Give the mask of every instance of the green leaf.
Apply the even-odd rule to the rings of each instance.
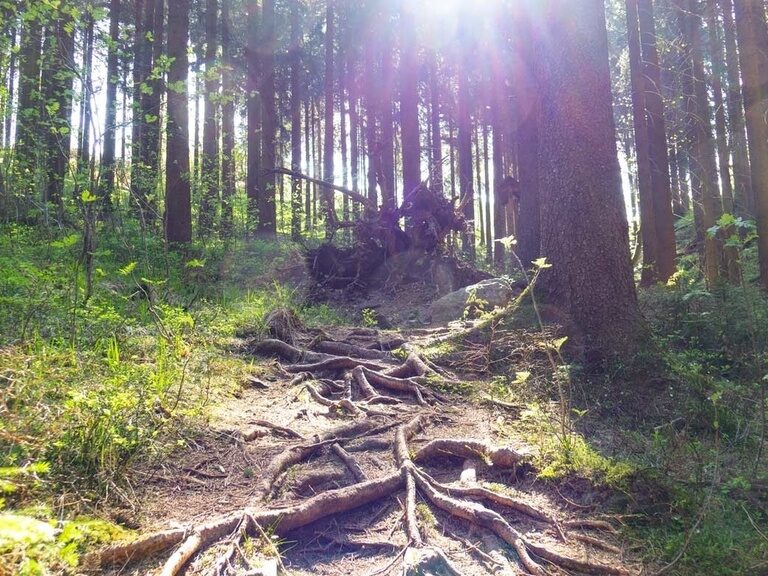
[[[133,272],[137,265],[137,261],[134,261],[129,263],[125,266],[124,267],[119,269],[119,273],[124,276],[128,276],[129,275]]]
[[[190,268],[202,268],[206,265],[206,260],[204,259],[191,259],[185,263],[185,267]]]
[[[561,338],[553,340],[551,344],[554,350],[558,352],[560,352],[564,344],[567,342],[568,338],[567,336]]]
[[[29,546],[48,541],[52,541],[55,536],[55,530],[53,526],[35,519],[19,515],[5,513],[7,514],[0,514],[0,549],[16,545]]]
[[[83,190],[81,194],[80,198],[82,202],[87,203],[94,202],[98,200],[98,197],[94,195],[88,190]]]
[[[725,213],[717,220],[717,225],[721,227],[728,227],[733,225],[736,223],[736,219],[733,214]]]
[[[521,372],[516,372],[515,380],[511,383],[514,384],[522,384],[526,382],[530,377],[531,376],[531,372],[525,371],[519,371]]]

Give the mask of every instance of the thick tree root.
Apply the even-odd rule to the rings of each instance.
[[[599,575],[626,576],[633,573],[616,562],[609,564],[576,558],[534,541],[514,526],[508,516],[521,516],[554,532],[564,542],[578,542],[615,556],[621,550],[594,537],[566,531],[587,529],[613,531],[611,524],[600,520],[563,520],[536,508],[527,502],[479,484],[476,477],[488,467],[516,470],[526,459],[522,452],[510,446],[497,446],[479,439],[431,438],[415,453],[410,446],[412,439],[427,429],[434,414],[423,407],[440,400],[440,396],[416,379],[446,378],[412,351],[400,366],[387,366],[388,355],[381,351],[369,354],[361,345],[327,340],[313,345],[317,352],[303,350],[277,340],[260,342],[256,350],[295,363],[284,368],[287,374],[295,374],[289,385],[302,386],[316,403],[326,407],[337,416],[347,415],[349,421],[307,438],[292,429],[263,420],[252,422],[261,430],[269,430],[295,441],[272,456],[255,481],[252,506],[197,524],[144,536],[132,542],[113,545],[87,557],[89,567],[96,569],[138,561],[173,549],[158,574],[176,576],[192,558],[218,543],[226,545],[215,561],[214,574],[232,576],[243,537],[263,535],[267,526],[279,537],[318,521],[402,494],[402,527],[406,542],[401,552],[374,575],[388,573],[400,562],[402,575],[433,574],[462,575],[456,563],[432,540],[431,531],[420,525],[420,506],[427,506],[482,530],[488,539],[497,537],[514,551],[512,558],[529,575],[546,576],[542,560],[569,571]],[[363,451],[391,450],[392,459],[388,469],[375,479],[353,455]],[[435,462],[444,467],[456,461],[463,482],[458,485],[439,484],[423,467]],[[320,490],[330,482],[341,483],[347,481],[353,484],[323,491],[300,502],[270,502],[284,487],[298,493]],[[482,564],[510,572],[510,559],[504,556],[506,548],[496,547],[490,554],[472,545]],[[299,481],[289,480],[288,469],[315,457],[322,457],[323,465]],[[394,413],[376,412],[373,404],[389,404]],[[319,380],[315,375],[321,373],[336,380]],[[392,549],[394,543],[386,542],[384,548]]]

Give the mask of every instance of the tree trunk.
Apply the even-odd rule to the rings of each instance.
[[[641,285],[648,286],[660,280],[658,265],[659,246],[656,226],[654,205],[648,125],[646,118],[646,82],[641,51],[637,0],[626,0],[626,5],[632,100],[633,119],[637,173],[638,193],[641,223],[640,227],[643,259],[643,265],[641,275]]]
[[[357,68],[357,53],[353,47],[349,45],[347,53],[347,77],[349,93],[350,140],[350,154],[351,186],[353,191],[359,192],[360,182],[360,118],[358,107],[359,103],[359,98]]]
[[[692,161],[691,172],[691,182],[694,205],[694,214],[699,216],[698,228],[698,237],[702,244],[702,269],[708,286],[713,286],[719,277],[720,251],[718,240],[708,232],[716,223],[722,212],[722,206],[718,192],[715,154],[715,150],[710,121],[710,111],[702,57],[701,22],[698,0],[674,0],[683,38],[685,57],[683,74],[684,97],[686,109],[686,123],[689,153]],[[698,198],[699,209],[695,210]]]
[[[219,88],[219,75],[217,69],[217,34],[218,0],[206,0],[205,15],[205,83],[203,139],[201,182],[202,194],[198,224],[198,236],[203,239],[207,238],[211,231],[215,220],[216,208],[215,204],[219,193],[219,128],[217,116],[217,104]]]
[[[326,13],[325,60],[324,95],[324,121],[325,125],[323,159],[323,180],[329,184],[333,184],[334,178],[334,55],[335,27],[334,0],[327,0]],[[326,221],[326,239],[330,238],[334,231],[336,218],[334,192],[330,186],[324,186],[322,194],[322,204]]]
[[[396,203],[396,186],[394,152],[394,117],[393,113],[394,91],[393,40],[391,36],[391,11],[386,2],[381,5],[381,20],[382,24],[380,48],[381,68],[381,79],[378,109],[380,116],[380,175],[379,182],[382,192],[382,204],[387,208],[394,208]]]
[[[291,67],[290,76],[291,88],[290,106],[291,118],[291,169],[296,173],[301,172],[301,101],[302,97],[301,86],[301,64],[302,38],[299,8],[299,0],[293,0],[290,7],[291,47],[290,57]],[[294,177],[291,181],[291,235],[293,240],[299,240],[301,235],[302,188],[300,179]]]
[[[375,64],[375,41],[372,39],[364,45],[365,55],[365,79],[366,91],[364,96],[366,101],[366,144],[368,155],[367,186],[369,199],[374,205],[378,204],[377,182],[380,171],[380,162],[381,156],[376,127],[378,96],[377,91],[378,85]]]
[[[414,10],[418,7],[412,2],[400,1],[400,41],[401,49],[400,72],[400,118],[402,146],[403,193],[405,199],[421,184],[421,152],[418,107],[419,102],[418,79],[418,69],[419,65],[416,41],[416,17]]]
[[[49,55],[50,68],[42,75],[43,91],[46,96],[46,110],[52,108],[51,104],[56,103],[55,113],[48,113],[48,136],[46,169],[47,173],[46,191],[44,200],[57,206],[59,217],[63,217],[63,197],[64,183],[69,164],[70,156],[72,93],[75,66],[74,57],[74,20],[70,15],[63,13],[50,24],[46,34],[50,35],[52,55]]]
[[[187,88],[188,66],[187,48],[189,25],[189,0],[174,0],[168,19],[168,55],[171,61],[168,73],[167,104],[168,109],[166,155],[166,208],[164,220],[166,240],[170,245],[192,242],[192,224],[189,161],[189,136]]]
[[[154,113],[151,108],[151,93],[154,84],[151,79],[153,50],[152,39],[157,40],[154,28],[154,18],[157,0],[143,0],[142,12],[136,14],[136,27],[141,26],[141,31],[137,33],[134,67],[137,74],[134,78],[137,83],[134,90],[133,116],[134,138],[131,168],[131,186],[136,202],[136,208],[140,213],[142,221],[150,224],[154,222],[157,208],[152,195],[153,187],[156,182],[156,165],[151,163],[152,155],[147,149],[150,142],[147,132],[151,130],[150,123],[154,118]]]
[[[39,19],[34,18],[23,22],[21,33],[19,65],[19,88],[14,165],[15,180],[19,195],[23,197],[25,213],[35,189],[35,176],[37,169],[37,155],[39,148],[39,129],[42,110],[40,87],[42,36],[43,27]]]
[[[589,360],[616,357],[629,358],[641,348],[646,331],[637,302],[629,251],[627,224],[616,145],[616,134],[612,109],[607,37],[603,2],[588,0],[546,0],[539,38],[541,101],[539,144],[542,252],[552,267],[543,278],[549,300],[569,313],[582,333]]]
[[[485,231],[483,213],[483,186],[481,164],[481,146],[479,126],[479,118],[474,122],[473,131],[473,141],[475,169],[475,179],[477,192],[475,209],[476,219],[479,225],[477,226],[479,233],[479,241],[481,246],[485,246]]]
[[[309,168],[313,161],[314,157],[312,147],[313,139],[311,139],[312,127],[310,112],[310,106],[309,99],[304,97],[304,138],[305,164],[307,173],[309,172]],[[312,182],[306,181],[305,206],[305,230],[309,231],[313,229],[312,208]]]
[[[530,33],[530,23],[525,23],[523,27],[524,32],[520,34],[516,49],[522,56],[521,72],[520,79],[516,82],[518,109],[518,155],[517,159],[519,183],[519,223],[515,232],[507,228],[506,235],[515,233],[517,240],[516,252],[523,265],[527,267],[542,254],[541,250],[540,179],[539,127],[541,108],[539,88],[536,84],[534,64],[538,57],[535,50],[535,40]],[[510,191],[506,190],[503,197],[510,206],[515,201],[511,196]],[[501,150],[509,147],[505,145]]]
[[[17,28],[14,24],[10,29],[9,59],[6,89],[6,106],[4,110],[3,122],[4,130],[3,143],[6,148],[12,148],[11,135],[11,131],[13,119],[13,105],[15,94],[15,85],[17,62]]]
[[[749,157],[751,168],[752,184],[754,189],[758,238],[758,254],[761,284],[768,290],[768,124],[766,120],[768,113],[768,85],[765,80],[768,76],[768,32],[766,25],[765,7],[763,0],[740,0],[735,3],[736,23],[743,84],[743,92],[749,148]]]
[[[440,83],[438,59],[436,51],[431,51],[429,60],[430,100],[431,149],[432,166],[430,176],[430,181],[432,185],[432,189],[438,194],[442,196],[444,184],[443,181],[443,166],[444,162],[442,154],[442,144],[440,104]]]
[[[109,34],[110,40],[108,48],[105,123],[103,141],[99,194],[104,212],[112,212],[112,196],[114,192],[115,180],[115,158],[116,138],[118,70],[120,16],[121,0],[110,0],[110,21]]]
[[[83,35],[83,59],[81,89],[81,117],[78,137],[77,160],[77,176],[75,188],[75,199],[80,195],[79,191],[82,186],[89,186],[87,180],[89,176],[91,144],[90,142],[92,118],[91,98],[93,93],[92,84],[93,43],[94,31],[94,21],[91,14],[86,14],[86,25]]]
[[[247,127],[247,176],[246,191],[248,203],[248,223],[247,228],[250,233],[256,232],[260,217],[259,213],[261,193],[260,187],[261,159],[261,99],[259,94],[260,86],[260,65],[259,50],[260,46],[258,5],[254,0],[246,3],[248,28],[246,60]]]
[[[339,72],[338,103],[340,123],[339,128],[340,132],[339,137],[341,160],[342,184],[343,188],[348,188],[349,178],[348,158],[349,156],[348,145],[347,114],[347,60],[344,48],[344,42],[340,40],[339,45],[339,51],[337,59]],[[349,200],[348,196],[342,195],[343,211],[343,220],[349,220]]]
[[[473,262],[476,256],[474,225],[475,212],[472,151],[472,133],[471,100],[469,85],[469,79],[470,71],[475,64],[473,60],[473,51],[470,45],[470,35],[467,12],[459,15],[459,23],[458,36],[461,52],[459,56],[458,95],[457,125],[458,131],[458,172],[460,187],[461,203],[464,207],[463,213],[467,223],[468,231],[462,234],[462,251]]]
[[[727,99],[729,130],[733,158],[734,192],[734,211],[737,216],[746,217],[754,216],[755,205],[751,177],[744,111],[741,87],[741,76],[739,66],[736,33],[736,27],[733,12],[733,0],[719,0],[722,7],[726,53],[727,83]]]
[[[233,203],[236,190],[235,139],[235,102],[236,92],[234,76],[234,47],[232,43],[232,37],[230,13],[231,0],[222,0],[221,7],[221,37],[223,62],[222,83],[223,100],[222,107],[222,195],[221,238],[226,239],[232,238],[233,226]]]
[[[712,70],[712,90],[714,97],[716,146],[722,195],[722,209],[729,214],[734,214],[734,193],[731,179],[730,160],[722,85],[723,69],[724,65],[722,45],[719,32],[718,9],[717,0],[708,0],[706,8],[707,14],[707,27],[709,35],[709,52]],[[738,252],[735,247],[725,246],[723,250],[723,266],[731,283],[738,286],[741,282],[741,276]],[[733,235],[734,230],[730,227],[721,232],[721,239],[727,239]]]
[[[667,140],[667,134],[664,111],[663,92],[657,47],[657,38],[652,0],[637,0],[637,5],[642,53],[645,92],[644,99],[647,116],[647,131],[652,187],[655,232],[656,232],[656,266],[658,281],[665,282],[676,272],[676,245],[670,183],[670,173]]]
[[[263,55],[261,62],[262,143],[261,148],[261,169],[258,205],[259,219],[256,231],[262,235],[275,236],[277,232],[275,195],[276,191],[276,177],[274,171],[276,167],[276,153],[278,124],[275,82],[275,57],[277,42],[275,26],[275,0],[262,0],[262,20],[261,24],[262,36],[261,48]]]
[[[492,231],[491,202],[491,192],[489,152],[489,127],[487,122],[483,122],[482,130],[483,152],[483,166],[485,190],[485,201],[486,261],[491,264],[493,260],[493,251],[494,237]]]

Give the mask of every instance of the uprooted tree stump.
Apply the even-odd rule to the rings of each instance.
[[[540,576],[550,573],[550,564],[565,572],[604,575],[628,575],[634,573],[620,562],[617,549],[603,540],[583,534],[581,530],[614,531],[610,524],[594,519],[556,517],[521,499],[478,480],[479,472],[507,470],[512,482],[530,467],[521,451],[511,446],[496,446],[482,439],[449,437],[429,433],[441,420],[441,411],[451,399],[433,389],[432,383],[455,380],[454,375],[427,361],[397,337],[384,337],[373,329],[352,331],[356,338],[312,340],[307,350],[276,339],[259,341],[251,349],[253,353],[278,359],[287,395],[304,389],[314,402],[328,408],[328,416],[342,422],[306,438],[288,427],[259,420],[259,424],[290,440],[290,444],[271,458],[253,479],[253,504],[205,522],[146,535],[131,542],[116,544],[91,555],[88,563],[95,568],[125,564],[160,554],[167,554],[161,576],[175,576],[195,556],[216,546],[215,575],[247,574],[250,569],[234,559],[242,538],[264,536],[266,529],[282,537],[310,524],[329,520],[361,507],[389,504],[396,494],[403,507],[401,524],[406,543],[397,554],[393,549],[378,574],[385,574],[400,565],[401,574],[462,574],[453,557],[433,541],[418,514],[417,498],[443,515],[497,537],[506,545],[509,556],[503,562],[516,562],[525,573]],[[289,469],[321,454],[331,463],[315,474],[348,479],[345,486],[323,490],[304,500],[281,501],[278,497]],[[614,557],[609,563],[579,558],[538,542],[516,525],[520,518],[561,541],[611,552]],[[363,451],[381,453],[381,473],[370,478],[354,455]],[[457,483],[435,480],[435,464],[443,470],[455,466]],[[487,553],[475,547],[468,551],[482,563],[496,562]],[[396,348],[402,353],[397,362],[391,351]],[[238,442],[250,440],[244,432]],[[314,485],[323,486],[321,477]]]
[[[338,186],[330,187],[363,204],[364,210],[359,219],[353,222],[339,221],[333,207],[326,207],[330,239],[319,247],[306,250],[306,262],[311,275],[318,285],[332,289],[379,286],[389,284],[393,276],[408,281],[425,278],[437,284],[442,283],[438,276],[449,277],[448,291],[478,282],[491,276],[459,260],[447,251],[447,239],[453,232],[466,232],[467,223],[462,214],[462,206],[457,207],[449,200],[423,183],[408,194],[400,207],[386,206],[380,208],[366,198],[354,192]],[[352,242],[350,246],[339,246],[333,243],[334,236],[339,229],[352,229]],[[282,169],[277,172],[317,182],[321,182],[302,174]]]

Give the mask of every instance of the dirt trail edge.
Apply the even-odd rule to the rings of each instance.
[[[623,559],[611,526],[601,519],[574,515],[549,501],[546,489],[536,484],[524,448],[494,443],[493,422],[502,408],[481,407],[468,399],[439,392],[458,382],[458,377],[423,358],[400,337],[360,327],[303,339],[263,340],[250,347],[257,357],[274,358],[271,378],[256,381],[237,402],[251,410],[233,417],[233,430],[219,437],[230,458],[229,473],[219,464],[210,473],[203,462],[183,469],[212,502],[199,522],[182,516],[193,509],[182,490],[162,497],[166,522],[178,513],[177,525],[91,553],[87,563],[95,570],[118,568],[122,574],[136,569],[165,576],[183,573],[227,575],[271,573],[252,565],[243,551],[245,539],[262,539],[267,547],[292,541],[273,562],[289,574],[529,574],[539,576],[559,574],[630,575],[639,571]],[[204,490],[209,481],[216,483],[214,491]],[[241,473],[231,472],[238,460]]]

